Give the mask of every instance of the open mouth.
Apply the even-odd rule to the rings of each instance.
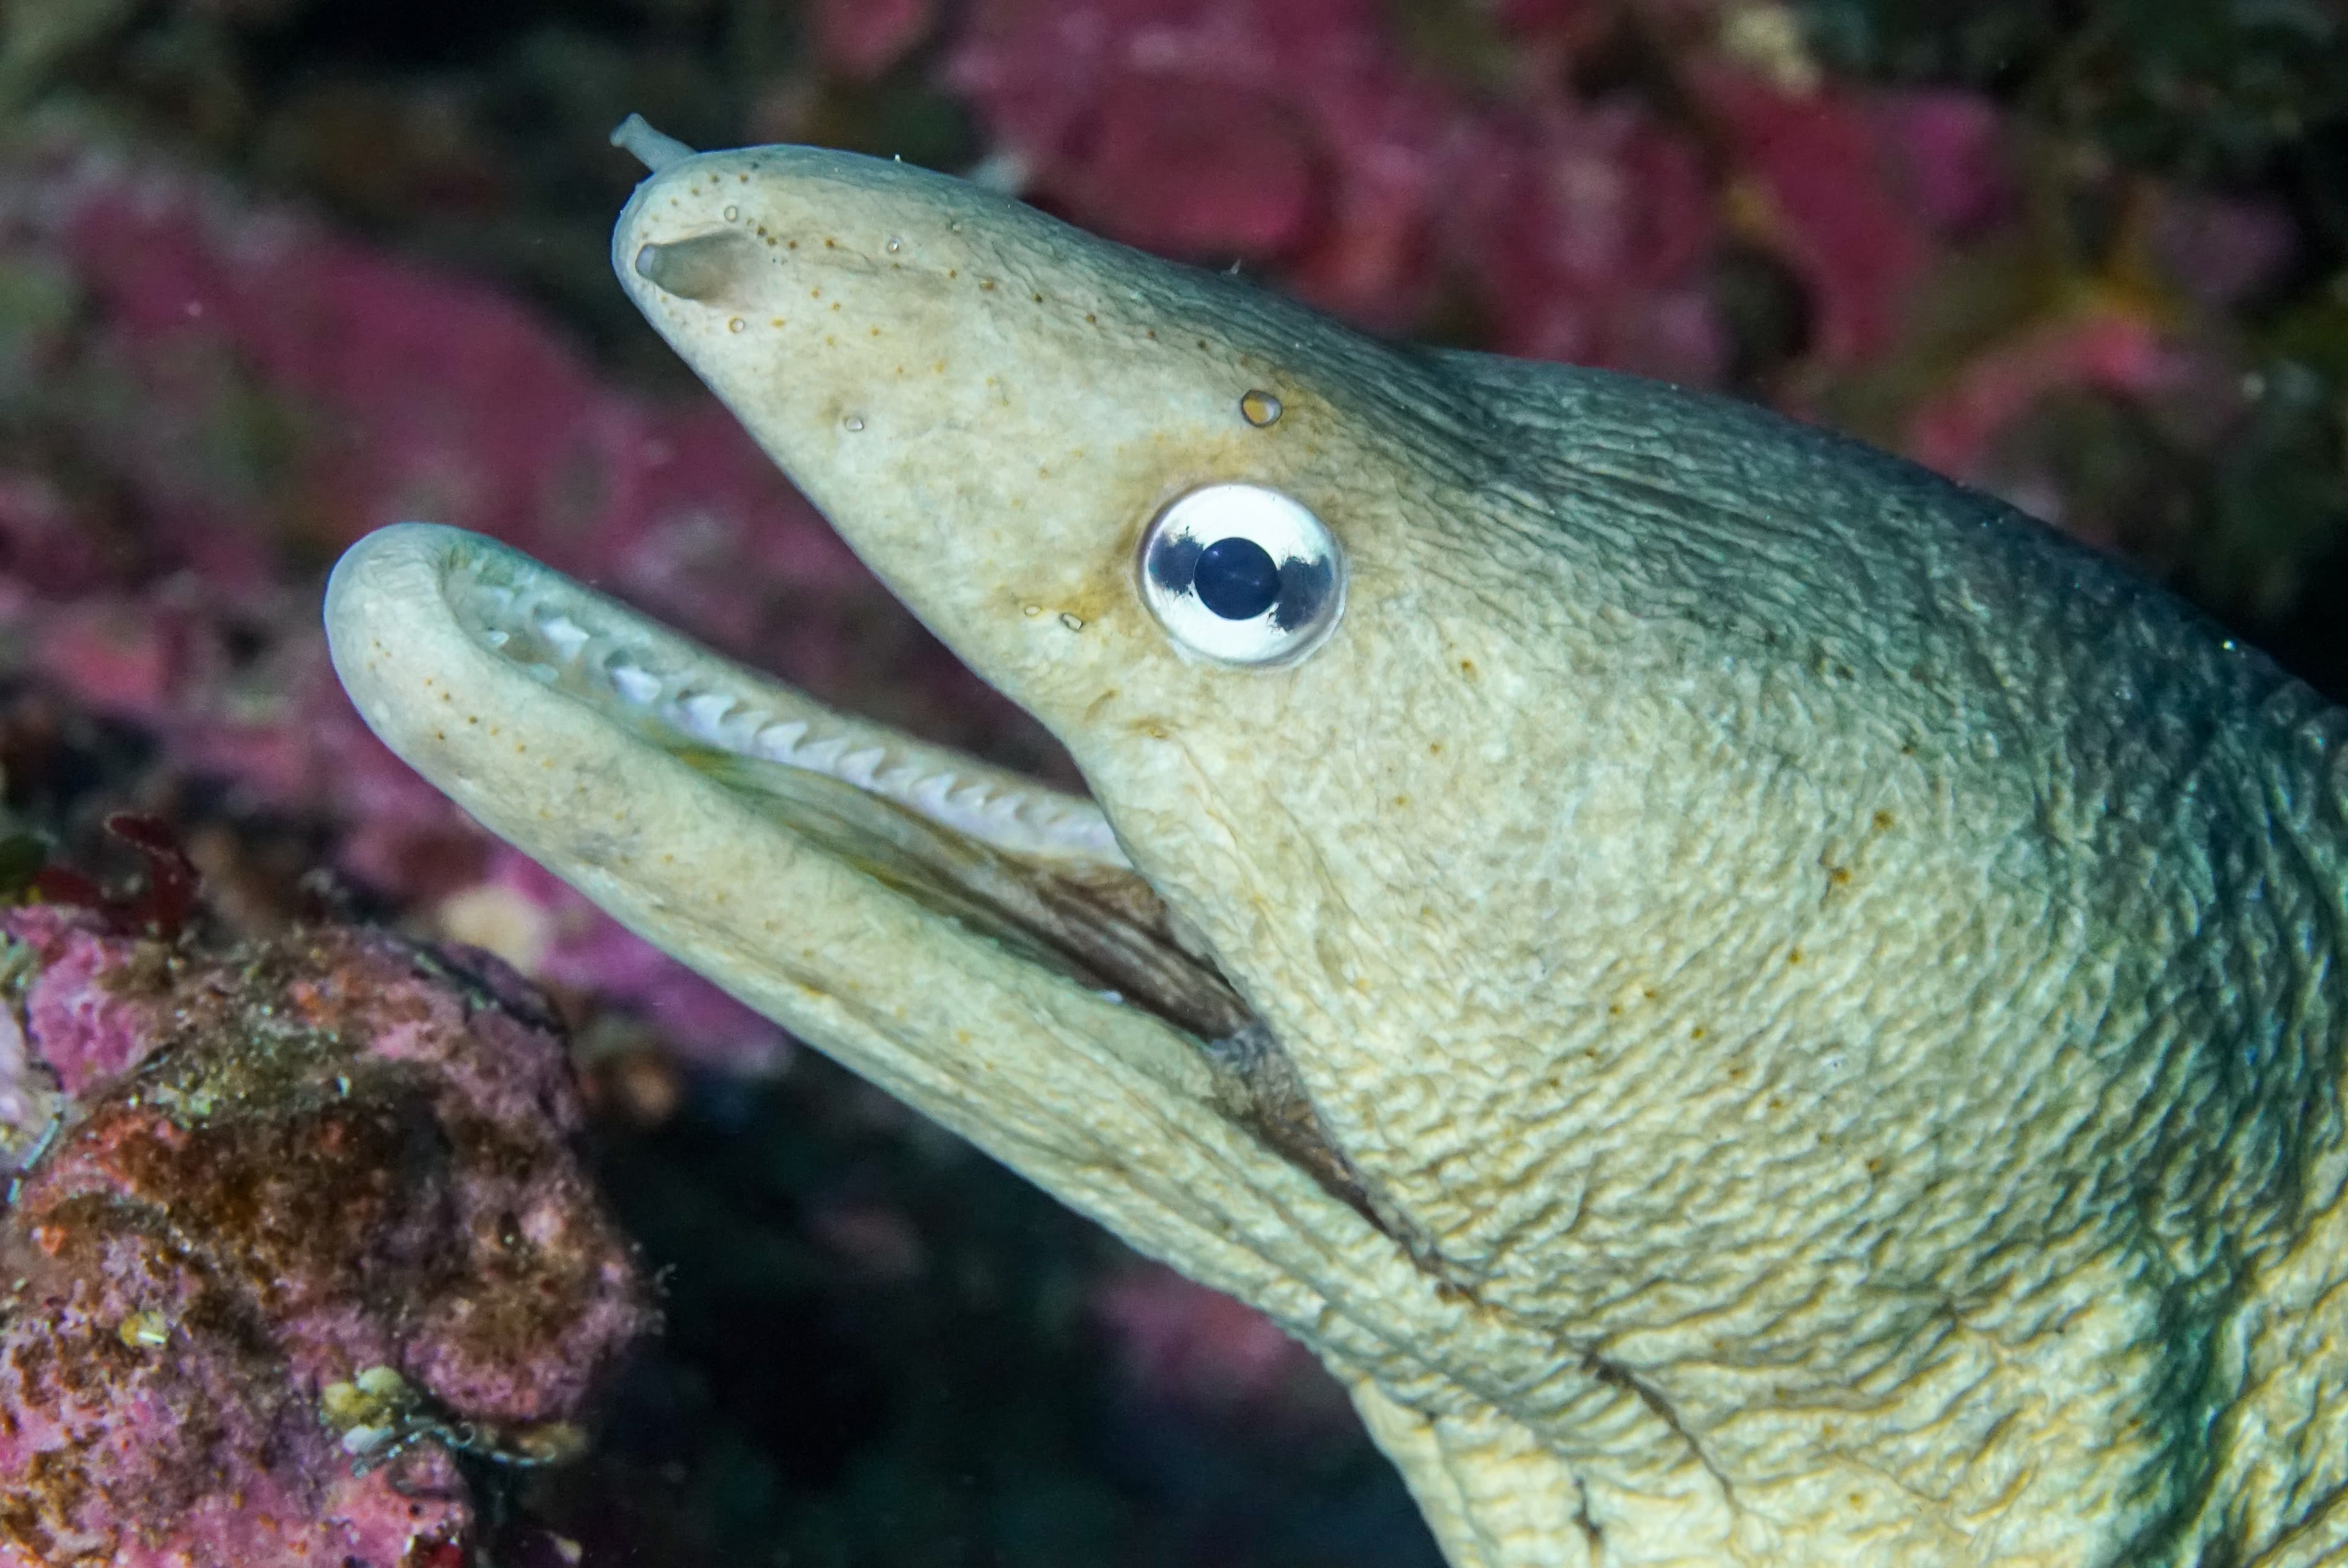
[[[1199,947],[1178,940],[1166,905],[1129,865],[1104,815],[1094,804],[835,712],[650,623],[616,603],[516,554],[490,547],[451,553],[442,584],[450,611],[479,644],[539,681],[757,804],[761,813],[886,886],[1097,992],[1151,1011],[1207,1041],[1239,1034],[1255,1020]]]
[[[1212,1068],[1223,1112],[1350,1207],[1386,1230],[1359,1176],[1334,1143],[1276,1039],[1123,853],[1105,816],[1094,803],[817,703],[794,689],[736,664],[499,544],[459,530],[405,524],[398,531],[429,540],[433,581],[448,618],[479,650],[610,724],[613,744],[638,743],[668,754],[829,858],[1032,965],[1106,1000],[1150,1013],[1183,1032]]]

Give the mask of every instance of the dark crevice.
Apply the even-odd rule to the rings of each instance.
[[[1724,1498],[1733,1509],[1736,1503],[1733,1483],[1685,1426],[1672,1405],[1659,1393],[1626,1368],[1592,1352],[1583,1356],[1582,1369],[1601,1383],[1632,1393],[1676,1438],[1720,1487]]]
[[[1401,1241],[1382,1219],[1360,1177],[1329,1135],[1293,1065],[1267,1026],[1252,1019],[1242,1030],[1205,1042],[1204,1049],[1218,1075],[1220,1108],[1234,1121],[1247,1127],[1261,1142],[1311,1175],[1323,1189],[1393,1238]]]
[[[1578,1498],[1575,1521],[1589,1544],[1593,1559],[1603,1553],[1604,1530],[1595,1521],[1591,1512],[1587,1484],[1578,1482]]]

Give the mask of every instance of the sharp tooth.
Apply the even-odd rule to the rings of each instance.
[[[938,773],[919,779],[903,792],[906,799],[926,812],[941,813],[949,809],[950,795],[956,780],[951,773]]]
[[[607,669],[607,677],[613,690],[626,702],[640,706],[647,705],[659,696],[662,684],[658,677],[647,671],[633,665],[620,664]]]
[[[503,630],[490,629],[483,634],[484,640],[492,650],[501,650],[510,640],[510,633]]]
[[[722,693],[701,693],[684,699],[681,705],[688,720],[688,727],[700,738],[712,741],[719,737],[721,723],[736,705],[735,698]]]
[[[871,788],[877,768],[887,757],[885,747],[873,746],[843,757],[835,769],[837,775],[863,788]]]
[[[793,748],[808,731],[808,725],[803,722],[786,722],[770,725],[757,733],[755,743],[757,750],[773,760],[789,762],[795,760]]]
[[[850,743],[846,737],[836,737],[813,743],[798,752],[790,760],[797,765],[829,774],[835,772],[837,764]]]
[[[589,641],[591,633],[566,616],[558,614],[541,622],[539,629],[542,637],[553,645],[565,661],[575,657],[581,648]]]

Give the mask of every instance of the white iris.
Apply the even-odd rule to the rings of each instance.
[[[1178,497],[1156,518],[1144,536],[1138,566],[1142,596],[1179,647],[1217,662],[1261,666],[1292,663],[1318,648],[1339,620],[1344,596],[1344,562],[1335,537],[1312,511],[1282,492],[1249,483],[1206,486]]]

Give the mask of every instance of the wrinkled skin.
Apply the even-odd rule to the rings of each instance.
[[[1031,812],[1076,827],[991,848],[998,875],[1121,886],[1161,977],[1100,996],[1102,967],[944,865],[983,840],[803,768],[736,760],[723,723],[690,734],[613,695],[589,667],[610,656],[656,671],[672,696],[723,692],[743,734],[792,714],[905,781],[973,766],[816,709],[472,537],[407,527],[365,542],[339,569],[328,609],[337,663],[370,723],[473,813],[718,981],[1155,1254],[1273,1315],[1344,1378],[1459,1568],[1595,1563],[2298,1563],[2348,1551],[2342,1135],[2342,713],[2173,600],[2006,509],[1879,454],[1748,409],[1612,374],[1385,346],[1234,280],[1158,262],[942,176],[828,151],[776,147],[693,157],[640,138],[658,168],[620,219],[614,266],[644,313],[918,616],[1069,747],[1110,826],[1030,785]],[[1310,658],[1269,671],[1211,664],[1175,646],[1136,589],[1140,532],[1170,497],[1231,478],[1283,490],[1330,524],[1351,568],[1343,622]],[[1260,388],[1285,409],[1261,427],[1239,405]]]

